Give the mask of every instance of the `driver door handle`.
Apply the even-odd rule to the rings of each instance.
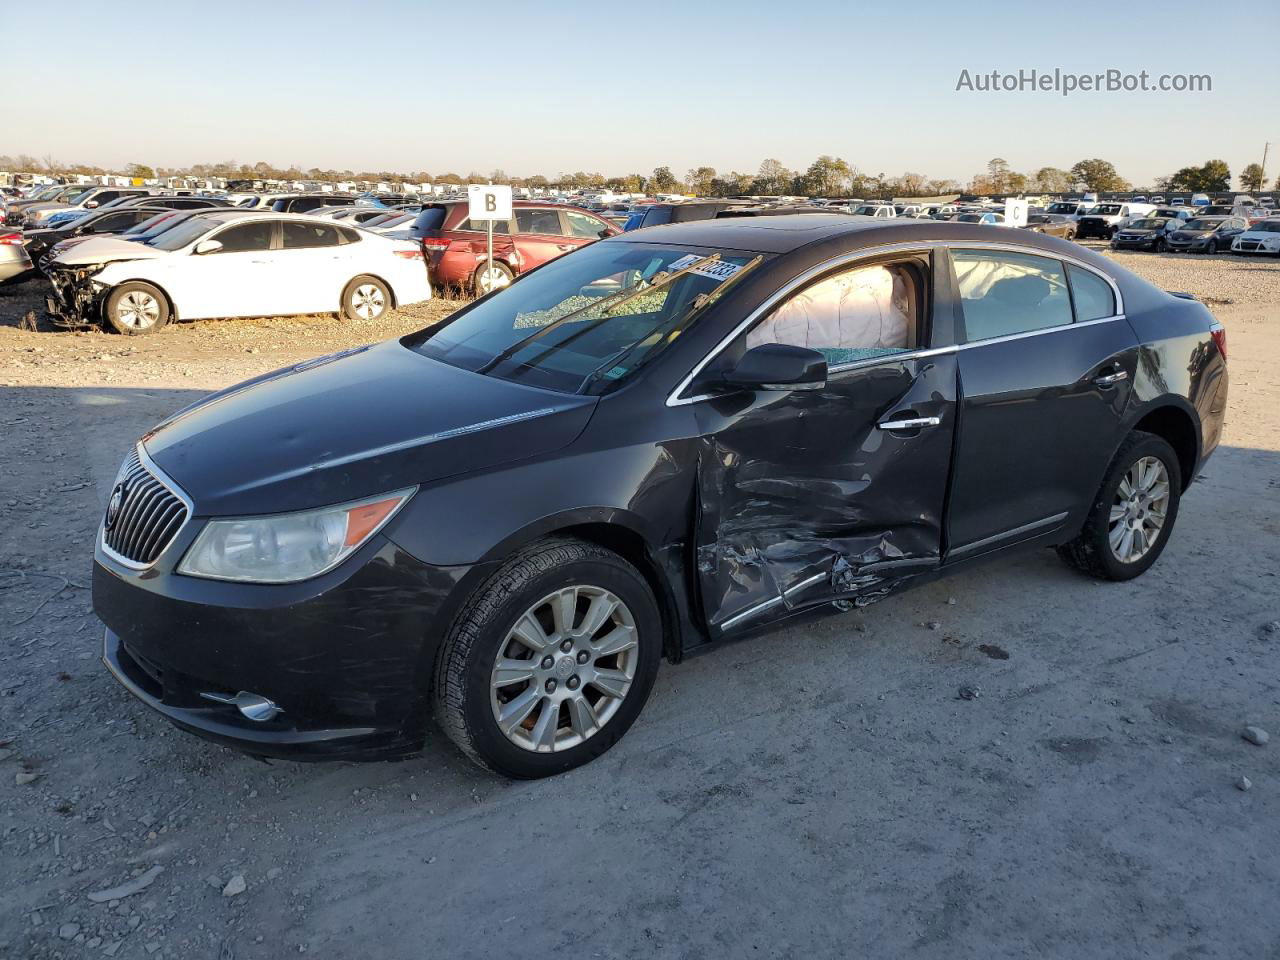
[[[936,416],[930,417],[921,417],[899,420],[889,420],[878,423],[878,430],[901,431],[937,426],[941,424],[941,418]]]
[[[1120,369],[1108,374],[1101,375],[1094,378],[1094,383],[1099,386],[1104,387],[1109,387],[1128,378],[1127,371]]]

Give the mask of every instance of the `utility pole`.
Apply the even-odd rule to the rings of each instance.
[[[1260,192],[1264,191],[1266,186],[1265,169],[1269,148],[1269,142],[1264,142],[1264,152],[1262,160],[1260,177],[1262,182],[1259,191]]]

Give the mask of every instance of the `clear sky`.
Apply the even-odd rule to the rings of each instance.
[[[34,51],[11,78],[0,134],[0,151],[119,167],[133,161],[168,167],[230,159],[285,166],[469,173],[499,168],[514,176],[580,170],[613,176],[669,165],[679,176],[695,164],[754,172],[765,156],[802,170],[818,154],[839,155],[868,174],[914,172],[966,181],[996,155],[1023,173],[1101,156],[1139,185],[1188,164],[1220,157],[1237,173],[1273,141],[1267,179],[1280,171],[1280,121],[1276,73],[1280,7],[1278,0],[1009,2],[830,2],[815,0],[722,3],[543,0],[536,2],[441,3],[430,0],[221,0],[59,0],[9,37]],[[1035,69],[1089,73],[1106,70],[1209,73],[1212,93],[956,92],[961,69],[974,74]]]

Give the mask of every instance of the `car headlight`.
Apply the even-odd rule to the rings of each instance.
[[[177,567],[178,574],[221,580],[275,584],[295,582],[315,577],[335,567],[383,528],[416,491],[414,487],[354,502],[294,513],[236,519],[208,521]]]

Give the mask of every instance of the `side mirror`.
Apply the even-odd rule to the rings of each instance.
[[[89,200],[84,205],[86,209],[91,209],[95,208],[99,206],[99,202],[95,200]]]
[[[791,345],[771,343],[748,349],[732,369],[723,374],[721,383],[730,387],[750,390],[777,391],[822,390],[826,385],[828,372],[826,358],[815,350]]]
[[[194,255],[203,255],[220,252],[223,248],[223,244],[219,241],[215,239],[209,239],[198,242],[193,251]]]

